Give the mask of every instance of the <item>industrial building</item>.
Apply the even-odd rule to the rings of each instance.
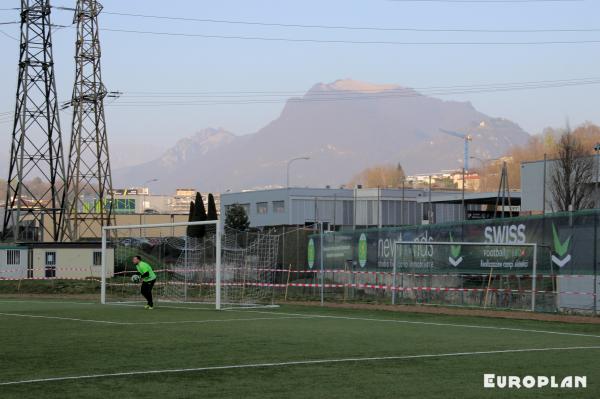
[[[476,219],[486,219],[511,215],[518,216],[520,212],[521,196],[519,192],[506,193],[503,206],[497,192],[483,193],[463,192],[459,190],[433,190],[408,188],[402,189],[370,189],[289,188],[221,194],[221,213],[226,215],[228,208],[235,204],[243,205],[250,220],[250,227],[286,226],[296,226],[309,225],[321,220],[332,230],[342,230],[352,228],[385,227],[453,222]]]
[[[281,189],[227,193],[221,195],[221,211],[224,216],[231,205],[238,204],[244,207],[249,217],[251,227],[309,225],[321,220],[334,230],[353,228],[378,227],[422,224],[428,221],[428,207],[429,191],[422,189],[369,189],[357,188],[353,189],[309,188],[285,188]],[[448,212],[455,215],[460,205],[440,206],[440,213]],[[449,191],[431,191],[431,198],[447,195]]]

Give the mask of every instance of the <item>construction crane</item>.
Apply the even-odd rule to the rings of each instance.
[[[472,141],[473,137],[471,135],[443,129],[440,128],[439,130],[444,133],[452,136],[460,138],[464,140],[464,162],[463,164],[465,171],[469,171],[469,142]]]

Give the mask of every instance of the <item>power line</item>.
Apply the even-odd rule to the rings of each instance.
[[[519,46],[544,45],[585,44],[595,44],[600,43],[600,40],[566,40],[562,41],[558,40],[538,41],[512,41],[481,42],[464,41],[460,42],[440,41],[431,42],[393,41],[370,41],[348,40],[324,39],[292,38],[275,37],[253,36],[231,35],[201,34],[174,32],[161,32],[155,31],[135,30],[108,28],[103,28],[103,31],[161,36],[217,39],[246,40],[276,42],[307,43],[332,44],[348,44],[371,45],[402,45],[406,46],[429,45],[475,46],[482,45]]]
[[[362,89],[361,93],[367,92],[382,93],[380,92],[390,93],[437,90],[446,89],[465,89],[488,88],[532,86],[563,84],[574,85],[585,84],[599,80],[600,77],[586,77],[584,78],[561,79],[555,80],[527,81],[495,83],[467,84],[444,86],[434,86],[407,88],[402,87],[384,88]],[[206,96],[213,97],[213,95],[221,96],[225,95],[242,96],[260,96],[264,95],[269,96],[273,95],[282,96],[296,96],[306,94],[306,90],[288,90],[284,91],[221,91],[217,92],[203,91],[127,91],[128,96],[144,95],[167,96],[173,95],[180,96]],[[323,96],[332,95],[337,96],[341,92],[357,93],[353,90],[337,90],[334,92],[315,92],[310,94]]]
[[[386,95],[385,92],[376,95],[362,94],[356,91],[350,95],[341,93],[334,97],[325,97],[313,96],[314,93],[309,93],[308,97],[298,98],[253,99],[229,100],[187,100],[177,99],[173,101],[121,101],[115,104],[114,107],[139,107],[195,105],[239,105],[262,104],[272,104],[286,102],[309,103],[318,102],[374,100],[383,100],[393,98],[411,98],[429,96],[439,96],[463,94],[473,94],[528,90],[567,87],[574,86],[583,86],[600,84],[600,79],[596,79],[582,82],[576,82],[558,81],[554,83],[545,83],[537,84],[490,87],[480,87],[474,86],[470,88],[447,90],[433,90],[426,92],[417,92],[407,88],[405,93]]]
[[[16,37],[10,34],[9,34],[2,30],[0,30],[0,34],[1,34],[13,40],[18,41],[20,40]]]
[[[274,23],[255,21],[230,20],[201,18],[166,16],[104,11],[104,14],[139,18],[206,23],[210,23],[257,26],[311,29],[346,30],[371,31],[381,31],[388,32],[392,31],[409,32],[446,32],[469,33],[539,33],[562,32],[599,32],[600,28],[571,28],[537,29],[487,29],[475,28],[471,29],[467,28],[441,28],[389,27],[358,26],[338,25],[321,25],[299,24]]]
[[[200,18],[176,16],[155,15],[123,12],[112,12],[103,10],[103,14],[128,17],[191,22],[243,25],[273,27],[313,29],[347,30],[370,31],[379,31],[388,32],[392,31],[409,32],[425,32],[492,33],[540,33],[563,32],[599,32],[600,28],[552,28],[530,29],[496,29],[474,28],[428,28],[406,27],[386,27],[364,26],[335,25],[315,24],[299,24],[253,21],[205,18]],[[74,9],[69,7],[56,6],[52,7],[59,10],[74,11]],[[582,0],[573,0],[576,1],[584,1]]]
[[[209,92],[168,91],[164,92],[152,91],[129,91],[122,95],[124,99],[107,105],[114,107],[142,107],[192,105],[235,105],[258,104],[272,104],[286,102],[304,102],[380,100],[395,98],[416,98],[426,96],[442,96],[462,94],[478,94],[571,87],[595,85],[600,84],[600,76],[583,78],[552,80],[499,83],[468,84],[444,86],[432,86],[417,88],[394,88],[383,90],[379,89],[355,91],[347,90],[340,90],[329,92],[263,91],[231,91]],[[12,116],[13,111],[0,112],[0,119]],[[158,99],[153,101],[142,101],[146,99]]]

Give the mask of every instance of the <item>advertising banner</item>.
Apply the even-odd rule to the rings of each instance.
[[[538,244],[538,273],[569,274],[595,274],[597,258],[597,234],[599,210],[572,213],[476,221],[461,223],[333,232],[325,233],[322,251],[325,269],[343,269],[351,266],[354,270],[392,270],[397,249],[396,242],[407,241],[423,244],[413,248],[411,264],[405,253],[397,257],[398,267],[404,267],[432,269],[433,265],[483,272],[493,267],[496,271],[532,273],[532,248],[521,244]],[[308,249],[310,263],[319,265],[321,253],[319,235],[314,235]],[[455,245],[431,245],[435,242],[465,242],[482,244],[470,247]],[[511,244],[511,246],[485,245],[486,244]]]

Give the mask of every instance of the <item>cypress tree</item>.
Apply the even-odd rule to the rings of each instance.
[[[216,206],[215,200],[213,194],[209,194],[208,199],[208,205],[207,220],[218,220],[218,216]]]
[[[188,217],[188,222],[190,222],[194,221],[194,217],[195,207],[194,201],[190,201],[190,205]],[[187,236],[191,236],[193,226],[188,226],[186,230],[186,234]]]
[[[207,216],[206,211],[203,200],[201,194],[197,192],[195,201],[193,221],[203,221],[207,220]],[[206,230],[204,225],[200,225],[196,226],[191,226],[190,233],[191,231],[190,237],[201,238],[205,237]]]

